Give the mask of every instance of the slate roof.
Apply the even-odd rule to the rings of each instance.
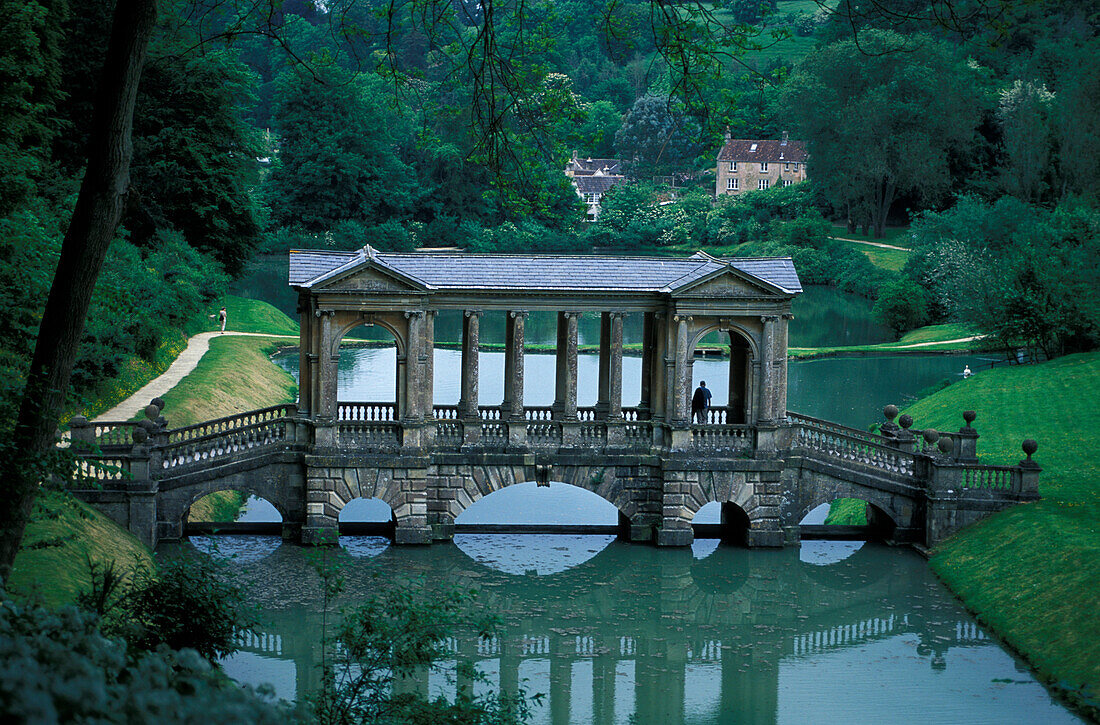
[[[732,139],[727,141],[718,153],[717,161],[723,161],[783,163],[805,162],[807,158],[806,144],[802,141],[787,141],[785,145],[781,140]],[[755,143],[756,151],[751,150]]]
[[[572,180],[575,186],[580,193],[598,193],[603,194],[615,186],[623,182],[624,176],[609,176],[601,175],[599,176],[575,176]]]
[[[567,168],[573,170],[575,175],[579,176],[592,174],[598,171],[602,171],[606,174],[622,174],[621,168],[622,162],[620,159],[608,158],[592,158],[574,158],[567,164]]]
[[[380,253],[369,246],[355,252],[337,252],[313,250],[290,250],[289,282],[291,286],[308,288],[362,265],[372,264],[435,290],[475,290],[593,292],[598,291],[632,292],[669,292],[725,269],[727,265],[773,285],[788,294],[801,293],[802,287],[790,258],[741,258],[719,259],[701,252],[686,258],[541,255],[479,255],[459,253]]]

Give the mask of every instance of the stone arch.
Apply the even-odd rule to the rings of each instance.
[[[910,528],[912,524],[897,508],[893,496],[857,485],[848,484],[834,488],[830,493],[819,493],[794,512],[793,525],[798,525],[809,512],[824,504],[830,504],[837,499],[848,498],[860,500],[868,505],[868,520],[867,525],[873,532],[873,538],[889,539],[898,528]]]
[[[295,523],[300,520],[293,502],[285,499],[284,488],[275,483],[263,480],[251,481],[242,476],[222,479],[213,479],[197,484],[172,490],[162,494],[158,503],[158,520],[171,524],[173,528],[181,532],[193,504],[206,495],[223,491],[237,491],[266,500],[278,511],[284,524]]]
[[[376,468],[348,468],[339,470],[336,476],[325,477],[332,482],[332,494],[329,499],[334,510],[333,517],[338,520],[340,513],[349,502],[357,498],[379,499],[390,507],[394,520],[399,523],[412,512],[412,504],[408,499],[402,483],[407,477],[407,472],[400,469]]]
[[[731,321],[727,322],[716,321],[702,327],[690,338],[687,356],[691,359],[699,342],[707,335],[714,331],[736,333],[740,335],[747,343],[753,360],[759,360],[759,345],[755,335],[750,330],[739,324]]]
[[[438,509],[452,520],[482,498],[516,484],[534,481],[538,478],[534,466],[514,465],[477,465],[457,467],[442,474],[442,485],[433,488],[440,497]],[[617,475],[614,467],[583,465],[553,466],[548,476],[549,482],[564,483],[595,494],[615,507],[621,515],[629,519],[639,512],[639,504]]]
[[[337,332],[333,337],[332,348],[328,351],[332,357],[338,356],[340,345],[347,333],[359,326],[378,326],[389,332],[395,340],[398,357],[406,354],[407,345],[403,331],[386,319],[385,313],[363,313],[340,326]]]

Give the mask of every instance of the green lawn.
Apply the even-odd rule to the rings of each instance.
[[[844,224],[832,224],[833,230],[831,236],[838,238],[851,239],[870,242],[887,244],[907,248],[911,247],[909,235],[910,227],[886,227],[883,238],[877,238],[872,234],[864,235],[858,231],[850,232]]]
[[[289,374],[269,362],[269,356],[277,347],[287,341],[270,338],[218,336],[211,340],[211,347],[195,369],[163,397],[166,403],[163,413],[171,427],[178,427],[246,411],[294,401],[296,396],[296,386]]]
[[[842,240],[836,240],[841,243],[849,246],[867,256],[874,266],[893,271],[900,271],[904,266],[910,254],[908,250],[891,249],[879,247],[852,241]]]
[[[227,310],[227,330],[278,335],[299,335],[299,324],[284,313],[266,302],[231,295],[226,297],[225,303]],[[214,321],[211,321],[211,329],[214,329]]]
[[[1100,597],[1100,438],[1096,406],[1100,399],[1100,352],[1069,356],[1038,365],[1002,367],[980,373],[920,401],[907,410],[918,428],[958,429],[963,409],[977,411],[975,426],[980,433],[979,454],[984,463],[1013,464],[1021,459],[1020,441],[1031,437],[1040,443],[1035,459],[1044,469],[1039,482],[1043,501],[1007,510],[960,532],[935,550],[930,565],[976,615],[1019,651],[1050,681],[1087,708],[1082,686],[1091,689],[1094,718],[1100,710],[1100,616],[1096,613]]]

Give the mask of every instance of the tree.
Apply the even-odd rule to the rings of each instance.
[[[615,136],[615,147],[619,157],[627,162],[634,177],[640,179],[657,174],[681,170],[698,155],[700,130],[699,124],[687,114],[682,105],[670,96],[646,95],[636,101]]]
[[[414,174],[395,153],[401,126],[399,114],[389,107],[381,90],[382,80],[372,74],[353,75],[327,60],[316,68],[317,79],[296,70],[285,71],[278,81],[276,104],[278,159],[269,179],[268,197],[274,220],[281,224],[314,232],[326,232],[334,223],[351,221],[368,224],[409,216],[416,193]]]
[[[996,116],[1001,126],[1006,162],[1002,175],[1004,188],[1010,193],[1027,202],[1039,202],[1049,188],[1054,142],[1052,120],[1054,97],[1043,84],[1018,80],[1001,92]]]
[[[96,98],[88,162],[45,307],[12,439],[12,454],[5,458],[2,476],[8,487],[0,511],[0,577],[6,578],[14,561],[43,473],[42,466],[55,442],[55,432],[95,283],[122,214],[128,189],[133,111],[145,56],[156,18],[156,0],[122,0],[116,5],[104,68]]]
[[[894,200],[904,193],[930,204],[951,187],[951,157],[962,154],[973,139],[983,101],[983,77],[978,69],[956,58],[952,50],[928,38],[906,39],[891,32],[870,30],[861,33],[859,44],[847,39],[822,48],[807,57],[784,87],[783,103],[792,117],[797,133],[808,141],[811,173],[818,187],[837,208],[848,210],[881,237]]]
[[[892,330],[896,338],[900,339],[903,334],[926,323],[927,315],[924,291],[920,286],[908,279],[902,279],[885,288],[874,305],[872,313],[876,321]]]

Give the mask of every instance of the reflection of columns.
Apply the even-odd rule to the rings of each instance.
[[[654,361],[657,350],[656,327],[653,312],[646,312],[643,316],[643,323],[640,394],[639,411],[643,419],[651,417],[649,414],[652,410],[652,377],[654,373]]]
[[[691,366],[688,357],[688,345],[689,323],[692,318],[686,315],[675,315],[672,320],[677,323],[676,332],[676,342],[674,364],[674,378],[673,393],[674,399],[669,407],[674,411],[672,423],[676,425],[685,425],[689,423],[690,382]]]
[[[684,711],[686,664],[685,642],[652,638],[638,642],[635,659],[636,709],[640,722],[666,723],[674,725],[684,722]],[[669,649],[661,652],[662,646]]]
[[[593,716],[591,722],[598,723],[614,723],[615,683],[615,661],[609,649],[605,649],[593,658],[592,700],[593,704]],[[584,721],[579,717],[577,722]]]
[[[722,722],[735,722],[749,725],[772,724],[777,721],[778,685],[778,664],[767,654],[754,657],[754,648],[749,646],[734,646],[723,650],[721,665],[721,684],[718,719]],[[764,648],[756,647],[758,651]]]
[[[505,350],[504,396],[502,414],[514,420],[524,419],[524,368],[525,322],[528,313],[523,311],[510,311],[506,317]]]
[[[478,419],[478,389],[479,321],[481,311],[477,310],[467,310],[464,315],[463,324],[461,365],[462,369],[461,390],[459,405],[459,412],[462,417],[473,419]]]
[[[502,630],[498,635],[500,644],[500,656],[499,660],[500,676],[500,693],[505,696],[514,696],[518,691],[520,683],[519,670],[522,659],[518,649],[518,645],[506,631]]]
[[[556,392],[554,410],[562,420],[577,420],[577,366],[578,324],[579,312],[558,312],[557,352],[556,361]]]
[[[777,377],[776,354],[777,332],[779,317],[774,315],[767,315],[760,318],[763,325],[763,340],[761,357],[762,371],[762,381],[760,393],[759,423],[773,423],[777,416],[776,410],[778,381]]]
[[[570,721],[571,691],[573,654],[566,645],[566,637],[556,636],[551,643],[549,707],[552,725],[568,725]]]

